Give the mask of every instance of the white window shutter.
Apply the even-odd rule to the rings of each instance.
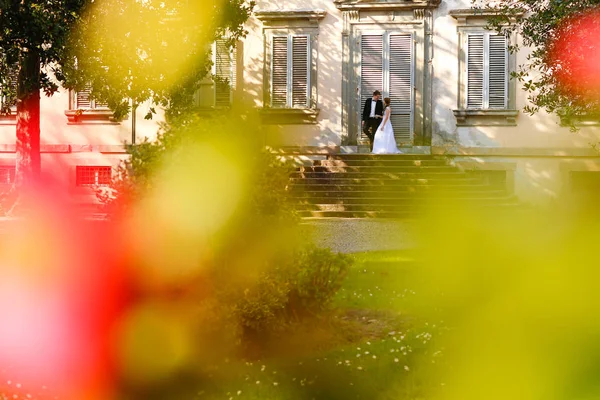
[[[383,35],[363,35],[361,39],[361,102],[363,105],[367,99],[371,98],[374,91],[383,89]]]
[[[292,78],[291,87],[291,107],[309,107],[309,62],[310,57],[309,53],[310,49],[308,38],[307,36],[292,36],[292,55],[291,59],[292,63],[291,68],[291,74]]]
[[[372,98],[373,92],[377,90],[383,90],[383,35],[362,35],[361,40],[361,107],[363,107],[367,100]],[[360,137],[366,138],[363,131]]]
[[[467,40],[467,109],[480,109],[484,108],[485,76],[485,34],[469,34]]]
[[[75,97],[75,109],[108,109],[108,104],[100,102],[96,100],[91,100],[90,97],[91,89],[91,85],[87,85],[81,90],[76,92]]]
[[[215,83],[215,106],[220,107],[226,107],[231,105],[232,95],[232,87],[234,80],[234,55],[230,48],[226,44],[226,39],[220,39],[216,41],[214,48],[214,55],[215,75],[217,79]]]
[[[506,108],[507,96],[507,83],[508,79],[507,62],[508,57],[507,38],[503,35],[490,34],[489,37],[489,83],[488,88],[489,99],[488,104],[489,108],[498,109],[502,109]]]
[[[75,97],[76,102],[75,107],[77,109],[91,109],[92,107],[92,103],[90,99],[90,93],[91,89],[88,85],[81,90],[77,91]]]
[[[390,42],[389,47],[390,51],[389,58],[389,96],[391,100],[391,106],[392,110],[391,121],[398,143],[411,141],[412,101],[413,73],[413,43],[412,36],[407,34],[391,34],[389,40]]]
[[[3,109],[9,109],[16,110],[16,101],[17,97],[16,94],[17,90],[18,74],[18,64],[13,66],[9,67],[7,75],[5,81],[9,88],[10,87],[11,94],[10,98],[5,96],[3,96],[1,100]]]
[[[271,80],[271,103],[273,107],[284,107],[288,104],[287,100],[288,84],[288,36],[274,36],[273,39],[272,51]]]

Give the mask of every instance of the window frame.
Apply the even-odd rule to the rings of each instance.
[[[319,50],[318,45],[319,27],[320,21],[326,17],[327,12],[323,10],[314,10],[308,11],[299,10],[295,11],[259,11],[254,14],[262,23],[263,27],[264,52],[263,65],[263,98],[261,114],[263,124],[270,125],[286,125],[317,124],[320,111],[318,107],[318,88],[317,84],[318,76],[317,71]],[[285,108],[272,106],[272,70],[273,36],[288,36],[286,35],[308,36],[307,84],[308,98],[306,107],[295,107]]]
[[[312,62],[311,39],[310,34],[304,33],[300,34],[291,33],[287,34],[275,34],[271,36],[270,67],[269,81],[270,87],[270,108],[279,109],[307,109],[311,108],[311,66]],[[305,105],[294,106],[293,101],[293,77],[294,65],[293,42],[294,38],[306,38],[307,42],[307,87],[306,94],[307,100]],[[280,38],[287,38],[287,54],[286,58],[287,62],[286,71],[286,76],[287,80],[286,85],[286,105],[283,107],[273,105],[273,69],[275,53],[273,47],[274,39],[279,37]]]
[[[88,187],[86,188],[94,187],[105,187],[110,186],[112,180],[114,175],[114,169],[112,166],[104,165],[75,165],[75,187]],[[94,172],[94,183],[80,182],[80,170],[82,174],[87,169]],[[109,169],[109,182],[100,183],[100,179],[102,170],[100,169]]]
[[[489,101],[490,95],[489,88],[489,37],[498,33],[493,30],[487,29],[487,20],[489,16],[494,15],[492,11],[469,9],[450,10],[450,15],[457,20],[458,44],[458,78],[457,107],[453,112],[456,118],[456,126],[516,126],[519,112],[516,106],[516,80],[511,77],[512,72],[516,71],[516,54],[509,49],[517,41],[514,34],[507,38],[506,76],[505,87],[505,108],[489,108]],[[484,89],[484,103],[482,108],[468,107],[468,40],[470,35],[484,35],[484,74],[488,79],[484,78],[484,85],[488,85]]]
[[[106,105],[102,106],[97,106],[96,104],[97,100],[95,99],[89,99],[90,105],[90,107],[79,107],[78,100],[79,102],[78,97],[79,91],[71,90],[70,91],[71,101],[70,105],[74,105],[75,106],[71,108],[77,110],[90,110],[88,111],[97,110],[110,110],[110,108]]]
[[[231,73],[229,79],[229,101],[227,105],[217,105],[217,90],[218,92],[217,82],[213,77],[217,75],[217,41],[213,41],[210,45],[211,60],[212,64],[210,74],[203,78],[199,83],[200,86],[194,95],[194,101],[196,106],[201,110],[226,110],[232,107],[234,100],[234,93],[237,87],[238,71],[238,51],[241,47],[240,42],[237,42],[233,50],[229,52],[231,59]],[[210,87],[210,99],[203,99],[203,94],[206,87]],[[220,40],[227,40],[224,38]]]
[[[0,125],[16,125],[17,110],[17,106],[16,102],[17,98],[16,89],[17,91],[18,77],[18,71],[19,67],[18,64],[13,64],[13,66],[9,67],[9,71],[7,78],[10,79],[11,75],[15,82],[14,83],[15,90],[14,99],[14,104],[9,107],[10,114],[0,114]],[[5,96],[0,96],[0,102],[2,107],[6,100]],[[14,71],[10,71],[12,69]]]
[[[504,87],[505,98],[503,107],[490,107],[490,60],[491,56],[490,49],[490,36],[499,35],[495,32],[489,31],[478,32],[474,31],[470,31],[465,34],[466,38],[465,45],[465,94],[465,110],[504,110],[508,109],[509,99],[509,87],[508,83],[510,80],[509,57],[509,51],[510,41],[507,37],[505,52],[505,63],[504,70],[505,74]],[[483,70],[482,107],[469,107],[469,36],[483,36]]]
[[[73,89],[69,89],[68,92],[69,100],[68,109],[64,112],[68,119],[68,124],[102,123],[111,124],[119,124],[122,120],[115,120],[113,111],[107,106],[95,107],[96,100],[90,100],[90,104],[94,104],[94,107],[84,108],[78,107],[77,91]],[[122,119],[127,119],[127,116]]]

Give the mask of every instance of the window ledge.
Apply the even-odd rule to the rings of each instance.
[[[568,118],[564,116],[560,116],[560,125],[564,127],[571,126],[581,127],[600,126],[600,115],[581,115]]]
[[[231,110],[231,106],[201,106],[196,109],[196,112],[200,115],[205,117],[216,116],[222,116],[222,115],[227,113]]]
[[[287,108],[283,109],[265,108],[260,111],[263,124],[270,125],[282,125],[305,124],[317,124],[317,120],[320,110],[318,109],[295,109]]]
[[[65,110],[65,115],[67,116],[69,124],[74,124],[97,123],[102,122],[115,124],[119,124],[120,120],[115,119],[112,111],[107,109],[103,110]]]
[[[0,125],[16,125],[16,121],[17,115],[16,111],[11,111],[11,113],[9,114],[0,114]]]
[[[519,112],[518,110],[467,110],[464,109],[460,110],[453,110],[457,122],[457,126],[516,126],[517,124],[516,120]]]

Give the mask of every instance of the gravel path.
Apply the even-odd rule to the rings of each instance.
[[[305,221],[303,225],[307,231],[313,238],[316,246],[330,248],[334,251],[346,253],[350,253],[370,251],[397,250],[407,249],[415,246],[415,239],[414,222],[372,219],[315,219]]]

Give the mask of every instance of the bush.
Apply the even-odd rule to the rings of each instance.
[[[130,148],[130,159],[122,167],[109,192],[100,195],[112,216],[126,216],[160,182],[162,165],[182,162],[195,156],[191,151],[198,145],[208,144],[243,164],[244,192],[232,216],[209,238],[199,237],[198,243],[210,243],[210,261],[201,260],[200,276],[188,281],[203,282],[189,289],[193,294],[184,301],[194,301],[199,310],[198,318],[198,337],[204,337],[205,343],[217,340],[233,342],[246,347],[264,335],[268,336],[280,333],[304,318],[317,316],[326,311],[332,299],[341,286],[350,265],[350,257],[314,247],[305,242],[289,194],[289,177],[292,167],[271,153],[257,147],[252,140],[260,135],[250,129],[253,123],[239,116],[217,120],[188,119],[184,125],[163,125],[158,140]],[[214,132],[222,133],[224,137],[214,138]],[[174,196],[190,196],[186,191]],[[189,240],[186,230],[181,240]],[[180,246],[182,252],[191,247]],[[200,170],[209,174],[217,172]]]
[[[294,277],[292,281],[290,297],[288,306],[294,314],[317,314],[327,309],[335,296],[342,286],[352,262],[350,257],[342,254],[336,254],[327,249],[321,249],[314,247],[309,247],[300,253],[296,264],[293,269]]]
[[[237,300],[236,314],[240,323],[244,329],[261,330],[276,330],[286,326],[306,316],[314,316],[326,311],[333,298],[340,288],[351,264],[351,257],[341,254],[335,254],[328,250],[308,246],[298,251],[296,255],[297,259],[291,261],[289,265],[279,266],[264,274],[252,289],[247,289],[242,297]]]

